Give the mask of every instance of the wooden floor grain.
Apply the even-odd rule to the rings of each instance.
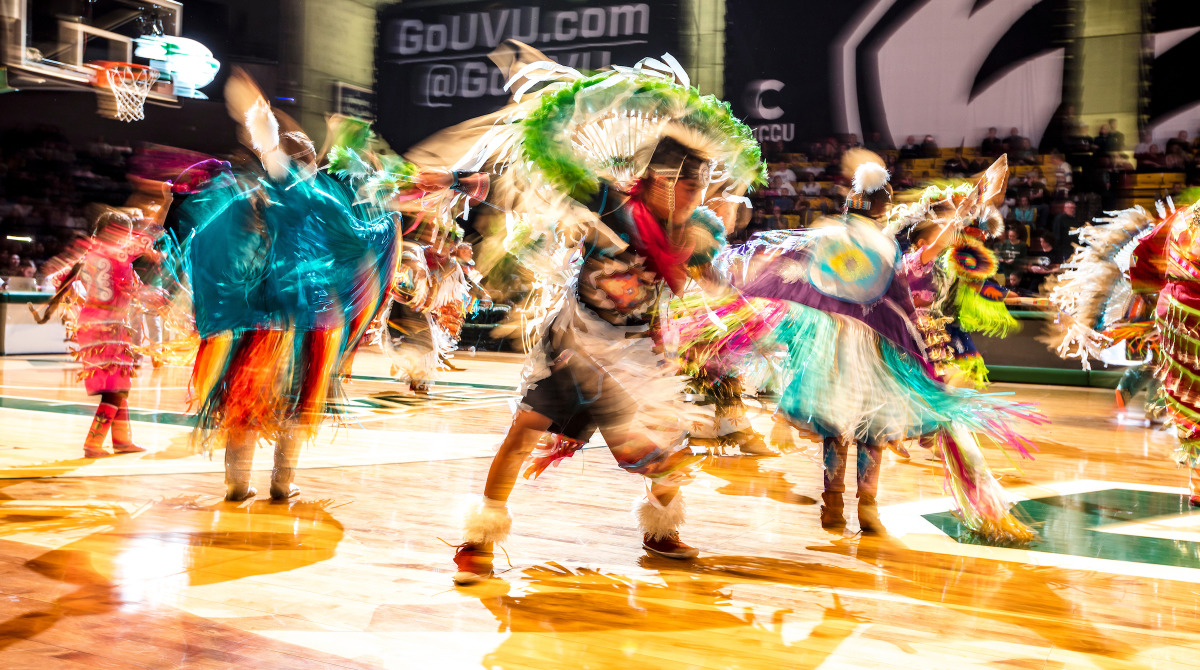
[[[1141,532],[1162,534],[1182,558],[1171,569],[1152,563],[957,545],[921,519],[926,510],[946,509],[939,467],[914,445],[910,462],[887,455],[879,499],[893,536],[867,539],[852,533],[828,534],[818,527],[820,472],[814,444],[778,458],[715,457],[685,493],[690,515],[683,538],[702,549],[700,559],[682,563],[645,555],[629,511],[645,484],[615,467],[606,448],[586,449],[533,482],[521,481],[512,497],[513,536],[498,557],[499,579],[463,590],[449,584],[460,511],[482,485],[490,454],[509,421],[520,359],[495,354],[455,359],[464,371],[443,373],[428,399],[386,380],[386,361],[367,353],[358,360],[350,390],[352,417],[301,455],[301,497],[289,504],[221,502],[220,453],[212,461],[187,449],[185,368],[144,369],[129,402],[141,420],[133,429],[149,453],[83,462],[80,447],[93,403],[71,379],[73,365],[59,357],[0,359],[0,668],[821,668],[1178,669],[1200,667],[1200,561],[1190,567],[1200,535],[1200,515],[1148,519],[1146,529],[1105,533],[1114,543]],[[1102,486],[1182,491],[1185,473],[1171,464],[1172,436],[1144,426],[1139,415],[1117,417],[1110,391],[1001,385],[994,390],[1039,403],[1054,423],[1030,432],[1040,450],[1035,461],[1011,462],[996,449],[985,449],[1007,488],[1031,498]],[[756,425],[767,431],[769,408],[754,408]],[[1047,522],[1040,532],[1060,534],[1066,521]]]

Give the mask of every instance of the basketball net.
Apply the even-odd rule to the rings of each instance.
[[[125,64],[114,64],[104,68],[100,90],[101,94],[101,114],[120,121],[131,122],[144,119],[144,104],[150,90],[160,76],[159,72],[153,68],[136,66]]]

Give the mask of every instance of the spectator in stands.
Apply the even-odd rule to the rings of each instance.
[[[1113,142],[1108,125],[1102,124],[1099,128],[1097,134],[1094,140],[1097,152],[1107,154],[1118,150],[1113,147]]]
[[[962,148],[958,148],[955,155],[946,160],[943,166],[943,174],[948,178],[965,176],[968,172],[970,168],[969,164],[964,158]]]
[[[797,176],[786,162],[781,162],[775,170],[770,175],[772,188],[776,188],[776,180],[787,184],[790,188],[792,184],[797,181]],[[793,188],[791,195],[795,194]]]
[[[1008,187],[1008,198],[1012,200],[1015,207],[1017,197],[1025,193],[1028,187],[1028,174],[1024,172],[1018,172],[1012,169],[1009,174]]]
[[[1011,226],[1006,229],[1005,238],[996,248],[999,272],[1005,274],[1010,274],[1024,261],[1028,247],[1024,242],[1020,231]]]
[[[1031,142],[1028,138],[1021,138],[1015,151],[1010,156],[1010,164],[1025,165],[1036,165],[1040,162],[1040,158],[1033,148]]]
[[[1134,166],[1126,152],[1118,152],[1111,155],[1114,170],[1122,172],[1130,171],[1134,171]]]
[[[898,176],[895,177],[892,182],[893,188],[897,190],[906,190],[915,188],[916,184],[911,171],[906,169],[900,169]]]
[[[805,198],[797,198],[792,212],[797,216],[798,221],[795,226],[801,228],[807,227],[811,217],[810,204]]]
[[[795,197],[781,194],[777,194],[769,199],[769,204],[772,209],[780,209],[783,213],[793,212],[795,205]],[[789,189],[793,191],[795,189]]]
[[[1190,153],[1191,147],[1191,143],[1188,139],[1188,132],[1185,130],[1181,130],[1176,137],[1167,141],[1165,151],[1168,155],[1172,153],[1172,150],[1178,147],[1181,151]]]
[[[768,186],[768,193],[772,192],[778,195],[788,196],[792,196],[796,195],[796,191],[792,181],[787,180],[784,176],[776,174],[771,177]]]
[[[920,146],[920,156],[926,158],[937,158],[939,155],[939,148],[933,136],[931,135],[926,135]]]
[[[1011,214],[1013,222],[1022,232],[1022,236],[1023,241],[1029,241],[1031,232],[1038,227],[1038,212],[1031,204],[1028,195],[1020,195],[1017,199],[1017,206],[1012,210]]]
[[[22,261],[19,267],[19,272],[18,276],[31,279],[35,278],[38,269],[36,264],[33,260]]]
[[[1144,130],[1139,133],[1139,141],[1134,148],[1134,157],[1139,158],[1148,152],[1152,143],[1152,136],[1150,130]]]
[[[782,230],[790,228],[788,222],[782,211],[782,208],[775,205],[772,209],[772,215],[766,219],[765,225],[767,230]]]
[[[753,234],[767,230],[767,219],[763,207],[756,204],[752,209],[752,217],[743,230],[738,231],[740,240],[748,240]]]
[[[1145,153],[1138,156],[1138,169],[1143,171],[1148,170],[1163,169],[1165,162],[1165,156],[1162,152],[1157,144],[1151,144]]]
[[[1027,174],[1027,189],[1026,194],[1031,204],[1037,212],[1038,225],[1044,227],[1050,220],[1049,196],[1044,178],[1041,173],[1041,169],[1036,167]]]
[[[880,132],[872,132],[867,135],[867,139],[864,145],[867,149],[877,153],[882,153],[890,150],[894,148],[891,143],[883,140]]]
[[[847,148],[857,148],[862,146],[856,133],[850,133],[847,138],[846,145]]]
[[[1026,275],[1024,283],[1024,288],[1032,293],[1039,292],[1043,283],[1047,277],[1058,272],[1064,260],[1063,255],[1055,249],[1054,244],[1047,235],[1039,235],[1034,238],[1033,248],[1028,251],[1024,271]]]
[[[1027,297],[1031,294],[1024,288],[1025,275],[1018,269],[1015,268],[1005,274],[1005,288],[1015,295],[1022,297]]]
[[[16,253],[11,253],[7,260],[7,264],[0,268],[0,276],[10,277],[21,276],[21,259],[20,255]]]
[[[807,198],[812,198],[819,197],[821,192],[821,187],[812,174],[806,174],[800,190],[800,193]]]
[[[1070,232],[1081,225],[1076,217],[1076,202],[1067,199],[1062,205],[1062,211],[1055,216],[1049,231],[1056,249],[1065,252],[1071,248]]]
[[[1019,150],[1022,145],[1022,140],[1027,139],[1019,134],[1019,129],[1013,126],[1010,130],[1010,135],[1003,140],[1007,152],[1011,155],[1014,151]]]
[[[1200,185],[1200,155],[1198,155],[1185,165],[1186,178],[1186,183],[1189,187]]]
[[[993,158],[997,157],[1004,152],[1004,145],[1002,140],[997,136],[998,130],[994,127],[988,127],[987,134],[980,144],[980,153],[984,156]]]
[[[832,162],[836,162],[840,161],[841,153],[839,146],[835,138],[830,137],[825,140],[825,158]]]
[[[1095,151],[1095,146],[1086,124],[1078,124],[1072,134],[1067,138],[1065,152],[1075,165],[1082,167],[1086,165]]]
[[[1108,121],[1108,139],[1110,152],[1119,152],[1125,150],[1125,139],[1124,134],[1117,129],[1117,119],[1111,117]]]
[[[1183,184],[1175,181],[1168,190],[1168,195],[1174,202],[1179,202],[1184,188]]]
[[[905,143],[901,147],[899,151],[899,155],[902,160],[919,158],[921,154],[921,147],[916,142],[915,136],[907,136]]]
[[[1040,167],[1036,166],[1026,174],[1026,182],[1029,189],[1030,202],[1035,205],[1041,204],[1045,204],[1047,196],[1045,192],[1047,187],[1046,181],[1043,173]]]
[[[1073,167],[1066,161],[1061,153],[1055,152],[1051,154],[1051,163],[1054,167],[1055,177],[1055,192],[1061,194],[1069,194],[1073,187]]]
[[[1187,160],[1179,144],[1171,145],[1164,158],[1162,164],[1163,169],[1167,171],[1183,171]]]
[[[773,160],[784,153],[784,143],[780,140],[767,140],[760,142],[763,157],[768,160]]]

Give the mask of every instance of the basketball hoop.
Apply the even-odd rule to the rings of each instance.
[[[101,91],[101,114],[120,121],[130,122],[144,119],[144,103],[150,90],[161,75],[157,70],[151,67],[133,63],[105,61],[98,61],[89,64],[93,69],[92,84]]]

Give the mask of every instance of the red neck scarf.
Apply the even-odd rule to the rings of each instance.
[[[637,240],[634,248],[639,254],[647,258],[647,267],[663,278],[674,294],[681,295],[686,279],[686,263],[693,251],[691,247],[676,246],[671,243],[661,225],[641,198],[647,189],[641,180],[630,191],[630,199],[626,204],[637,229]]]

